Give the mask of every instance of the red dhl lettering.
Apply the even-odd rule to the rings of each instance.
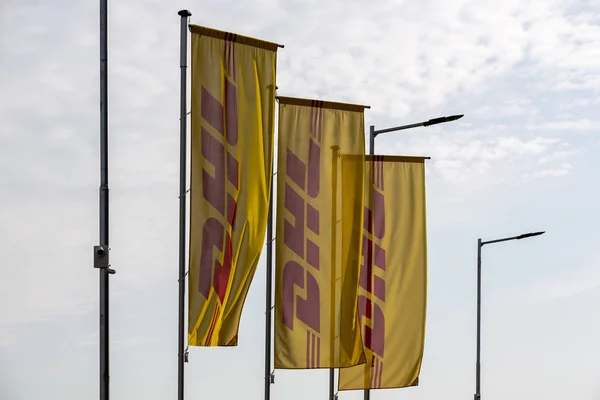
[[[231,270],[232,256],[231,230],[235,228],[235,221],[237,191],[239,187],[239,165],[236,157],[226,149],[223,137],[229,146],[236,146],[238,138],[237,89],[233,83],[225,79],[225,107],[202,86],[201,91],[201,114],[204,122],[211,126],[221,137],[214,137],[203,125],[201,129],[201,140],[202,156],[208,163],[209,169],[205,166],[202,171],[202,194],[204,198],[226,221],[226,226],[221,219],[211,217],[206,220],[203,227],[198,284],[198,290],[201,295],[208,299],[212,287],[223,302]],[[232,195],[228,189],[226,181],[230,183],[236,192]],[[218,262],[222,253],[223,263]]]
[[[295,261],[288,261],[284,266],[282,275],[283,317],[283,324],[293,331],[295,313],[297,318],[317,333],[320,333],[320,292],[317,280],[311,272]],[[319,211],[310,205],[290,184],[286,182],[284,196],[284,207],[293,215],[293,222],[285,218],[283,230],[283,243],[301,259],[316,270],[320,270],[319,259],[319,246],[306,236],[306,228],[319,235]],[[289,149],[286,153],[286,178],[294,183],[300,189],[312,198],[316,198],[319,193],[319,185],[320,147],[310,138],[308,166]],[[306,290],[306,299],[294,295],[294,286]]]
[[[385,345],[385,316],[378,302],[385,302],[385,286],[386,252],[375,242],[381,242],[385,235],[385,204],[383,178],[383,162],[373,160],[372,165],[372,186],[370,190],[372,194],[372,210],[365,206],[364,222],[365,230],[362,243],[363,261],[361,267],[359,284],[370,296],[360,295],[358,301],[359,316],[371,321],[370,328],[365,321],[363,335],[364,345],[374,353],[371,369],[371,376],[370,387],[375,388],[380,387],[384,364],[383,361]],[[375,276],[373,266],[380,270],[379,274]],[[380,301],[374,301],[376,297]]]

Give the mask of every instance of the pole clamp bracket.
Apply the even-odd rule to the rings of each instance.
[[[94,268],[102,269],[106,269],[109,274],[115,274],[116,271],[110,268],[109,258],[109,254],[110,248],[104,245],[95,245],[94,248]]]

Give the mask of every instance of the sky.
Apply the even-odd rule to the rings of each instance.
[[[483,251],[482,396],[486,399],[600,400],[600,239],[600,157],[600,2],[589,0],[402,0],[258,0],[251,2],[227,0],[122,0],[109,3],[110,242],[112,267],[118,272],[111,277],[111,399],[174,399],[177,392],[177,330],[179,94],[179,9],[190,9],[193,23],[285,44],[278,52],[277,86],[279,95],[368,104],[365,123],[380,129],[452,114],[466,114],[457,122],[378,136],[375,153],[430,156],[427,166],[429,276],[426,342],[419,387],[372,392],[372,400],[470,399],[475,391],[476,242],[541,230],[547,234],[536,238],[486,246]],[[98,397],[98,271],[93,269],[93,246],[98,243],[99,130],[99,1],[1,0],[0,5],[0,249],[0,398],[8,400],[78,400]],[[186,399],[263,399],[265,265],[263,253],[243,311],[238,348],[192,348],[186,370]],[[275,371],[272,400],[327,399],[328,371]],[[341,392],[340,400],[361,400],[362,392]]]

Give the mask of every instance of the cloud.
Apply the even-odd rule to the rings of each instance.
[[[146,345],[156,343],[158,342],[158,340],[141,337],[133,337],[129,336],[122,338],[116,339],[112,338],[110,341],[110,346],[113,348],[121,348],[121,349],[129,347]],[[98,346],[99,340],[99,336],[97,331],[84,335],[79,336],[75,342],[75,346],[79,347]]]
[[[568,144],[558,137],[541,137],[523,138],[513,133],[509,126],[497,126],[484,130],[480,128],[472,128],[466,127],[449,133],[442,130],[432,130],[426,135],[413,134],[404,144],[386,143],[381,146],[383,154],[418,154],[432,156],[428,164],[428,175],[430,179],[444,181],[457,189],[462,188],[478,191],[485,187],[511,185],[526,182],[515,180],[515,176],[521,176],[526,179],[548,176],[561,176],[573,168],[565,161],[578,152],[570,150]]]
[[[593,106],[600,105],[600,97],[589,97],[587,98],[578,98],[572,101],[571,101],[564,105],[565,108],[581,108],[589,106]]]
[[[95,332],[84,335],[79,336],[76,340],[75,342],[75,346],[79,347],[96,346],[98,345],[99,339],[99,335],[97,331],[95,331]]]
[[[530,174],[525,174],[523,178],[528,178],[533,177],[531,178],[554,177],[562,177],[568,175],[573,168],[570,164],[566,163],[562,163],[559,168],[549,169],[545,169],[534,172]]]
[[[545,156],[538,158],[538,164],[546,164],[550,163],[554,161],[561,161],[576,155],[580,152],[577,150],[555,150],[554,152]],[[561,143],[564,144],[566,143]]]
[[[517,298],[526,300],[532,302],[541,302],[552,301],[571,298],[576,296],[580,296],[595,292],[600,290],[600,263],[594,263],[591,265],[574,271],[570,269],[568,274],[546,278],[540,277],[539,281],[519,290]]]
[[[600,129],[600,121],[594,121],[587,119],[580,119],[582,120],[564,121],[557,121],[538,124],[531,124],[527,126],[527,130],[536,131],[542,130],[543,131],[583,131],[596,130]]]
[[[342,97],[359,102],[368,101],[377,113],[403,116],[424,106],[436,106],[454,94],[480,93],[512,69],[530,71],[544,78],[535,80],[547,88],[555,85],[553,74],[566,74],[561,81],[569,82],[594,75],[596,58],[592,56],[579,57],[582,50],[593,52],[595,38],[600,35],[600,30],[577,15],[565,15],[563,3],[558,1],[504,2],[501,8],[490,1],[471,2],[455,0],[446,2],[443,6],[433,1],[416,4],[402,4],[402,13],[395,13],[393,23],[389,17],[399,5],[390,1],[389,7],[368,7],[356,2],[329,2],[317,11],[308,7],[301,9],[295,7],[295,2],[283,3],[282,7],[298,16],[298,21],[302,21],[303,43],[307,48],[283,51],[294,57],[288,61],[283,53],[282,90],[287,91],[287,81],[302,89],[308,96],[326,92],[340,93]],[[327,38],[317,49],[314,44],[321,37]],[[331,23],[335,9],[339,23]],[[568,57],[576,52],[578,57]]]
[[[507,99],[494,104],[493,106],[489,105],[481,106],[469,111],[469,116],[473,115],[478,116],[486,116],[493,115],[497,118],[526,117],[533,117],[539,114],[539,110],[532,99],[524,98],[517,98],[515,99]]]
[[[0,331],[0,347],[8,346],[12,346],[13,345],[17,342],[16,333],[11,329],[3,329],[1,330]]]

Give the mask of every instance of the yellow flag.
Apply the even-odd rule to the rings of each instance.
[[[276,233],[275,367],[281,369],[333,368],[357,365],[365,361],[356,311],[364,198],[364,106],[290,98],[279,98],[279,124]],[[353,154],[361,160],[350,168],[342,169],[340,154]],[[350,183],[344,186],[341,181]]]
[[[243,305],[263,246],[266,229],[272,169],[275,98],[276,44],[234,34],[192,25],[191,84],[191,172],[188,343],[192,346],[236,346],[238,341],[238,328]]]
[[[415,157],[369,156],[366,163],[366,189],[364,234],[362,240],[362,252],[363,262],[361,267],[358,312],[362,322],[363,341],[368,361],[362,366],[340,369],[338,390],[398,388],[418,385],[424,345],[426,305],[427,266],[424,159]],[[346,162],[353,163],[352,156]]]

